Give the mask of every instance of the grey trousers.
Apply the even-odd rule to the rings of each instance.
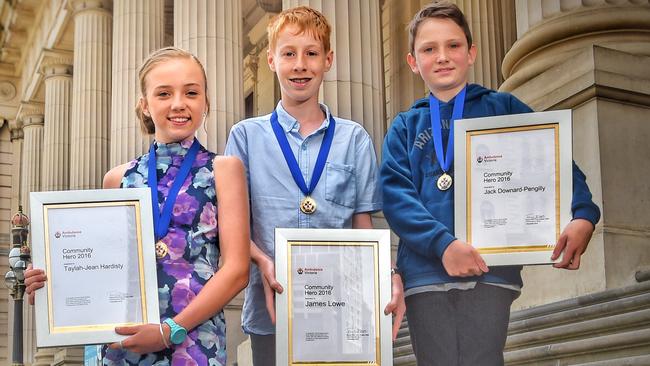
[[[253,360],[253,366],[275,366],[276,362],[275,345],[275,335],[260,335],[250,334]]]
[[[444,292],[424,292],[406,297],[407,318],[414,352],[419,366],[496,366],[504,364],[503,353],[507,332],[511,304],[518,295],[516,291],[490,285],[478,283],[474,289],[466,290],[452,290]]]

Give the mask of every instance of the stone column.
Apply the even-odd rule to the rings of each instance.
[[[420,0],[386,0],[383,5],[382,13],[384,65],[385,83],[386,117],[388,126],[399,112],[408,110],[414,101],[426,95],[427,89],[420,76],[413,73],[406,61],[406,55],[410,52],[409,48],[407,26],[413,16],[421,7]]]
[[[378,155],[380,155],[380,150],[386,128],[385,121],[382,54],[381,23],[379,0],[352,0],[345,2],[310,0],[283,0],[283,9],[304,5],[312,7],[320,11],[326,16],[332,27],[331,44],[334,54],[334,62],[330,71],[325,75],[320,99],[329,106],[334,115],[353,120],[363,125],[373,139]]]
[[[515,20],[514,13],[515,5],[513,0],[494,0],[490,1],[478,0],[456,0],[455,2],[465,15],[470,26],[474,43],[478,49],[478,54],[474,66],[470,69],[469,82],[480,84],[488,88],[497,89],[503,81],[501,63],[507,51],[515,40]]]
[[[602,208],[602,215],[578,271],[558,271],[546,266],[526,267],[523,272],[525,286],[513,309],[524,308],[591,293],[634,284],[636,271],[650,266],[650,249],[648,245],[650,209],[645,198],[650,196],[648,180],[650,146],[647,142],[650,138],[650,79],[648,72],[650,66],[650,3],[632,0],[608,1],[528,0],[517,2],[517,17],[518,39],[505,57],[503,68],[506,79],[500,89],[513,93],[536,110],[571,109],[573,126],[573,158],[585,173],[595,202]]]
[[[43,63],[42,72],[45,76],[45,117],[46,123],[44,129],[43,143],[42,190],[47,191],[68,189],[70,173],[69,169],[70,153],[70,122],[72,98],[71,94],[72,84],[72,60],[62,59],[54,59]]]
[[[41,191],[41,179],[43,148],[44,120],[43,112],[40,108],[21,113],[22,117],[24,136],[24,142],[22,160],[22,168],[23,174],[21,191],[23,210],[29,217],[29,192]]]
[[[242,45],[242,18],[240,1],[234,0],[223,0],[219,1],[205,0],[196,0],[192,1],[174,1],[174,44],[195,54],[201,61],[205,67],[208,79],[208,91],[210,103],[210,112],[204,126],[197,131],[197,136],[208,149],[221,153],[224,151],[225,145],[231,126],[243,118],[243,91],[242,82],[243,78],[242,65],[243,56]]]
[[[648,39],[650,5],[647,1],[627,0],[614,1],[596,0],[587,1],[563,0],[546,0],[542,2],[534,0],[516,1],[517,35],[518,39],[503,61],[503,72],[507,80],[502,87],[505,91],[511,91],[562,61],[567,60],[582,52],[584,47],[595,44],[631,53],[650,56],[650,49],[647,45]]]
[[[111,83],[111,45],[112,25],[111,0],[73,0],[71,3],[74,10],[75,33],[74,42],[74,69],[71,131],[70,189],[92,189],[102,187],[103,176],[109,168],[109,134]]]
[[[163,47],[164,37],[164,0],[114,0],[113,5],[113,34],[112,79],[111,125],[110,154],[110,167],[115,166],[129,161],[146,152],[149,146],[150,138],[141,132],[140,123],[135,113],[135,109],[140,93],[138,74],[139,67],[145,58],[153,51]]]

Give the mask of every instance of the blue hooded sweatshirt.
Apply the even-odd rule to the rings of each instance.
[[[454,188],[442,192],[436,188],[436,180],[443,173],[435,153],[432,138],[429,104],[428,97],[415,102],[409,111],[398,114],[393,121],[384,140],[382,162],[380,171],[384,206],[383,211],[391,228],[400,238],[397,257],[397,264],[403,276],[405,289],[428,285],[455,282],[476,281],[492,283],[523,285],[520,274],[522,266],[507,266],[491,267],[488,273],[475,277],[453,277],[448,275],[442,264],[441,258],[448,245],[456,239],[454,235]],[[463,118],[473,118],[533,112],[530,108],[511,94],[497,92],[475,84],[469,84],[466,93]],[[600,217],[600,210],[592,201],[592,197],[586,182],[586,177],[574,163],[573,168],[573,189],[572,210],[573,218],[586,219],[595,225]],[[440,101],[440,108],[443,145],[446,149],[449,133],[449,126],[455,98],[446,103]],[[453,176],[453,163],[450,170]]]

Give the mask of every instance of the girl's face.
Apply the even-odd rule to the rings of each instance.
[[[206,86],[201,68],[192,58],[173,58],[157,65],[145,76],[146,94],[140,101],[144,114],[151,117],[155,126],[155,140],[164,143],[179,142],[193,136],[201,124],[208,111],[206,100]]]

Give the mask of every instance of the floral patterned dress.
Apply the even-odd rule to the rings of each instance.
[[[215,185],[213,171],[213,160],[215,155],[201,146],[189,174],[181,188],[174,206],[168,233],[163,239],[169,250],[167,256],[157,260],[158,295],[161,320],[174,316],[183,310],[199,292],[218,268],[219,250]],[[140,355],[123,350],[113,350],[105,348],[104,365],[197,365],[222,366],[226,364],[225,319],[222,311],[194,329],[190,330],[184,343],[156,353]],[[184,158],[194,139],[190,138],[179,143],[155,143],[157,169],[159,205],[161,209]],[[122,188],[147,187],[149,153],[129,163],[121,184]]]

